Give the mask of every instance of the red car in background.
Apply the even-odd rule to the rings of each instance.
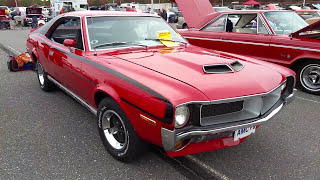
[[[160,17],[156,15],[142,13],[124,12],[83,11],[63,14],[56,17],[42,27],[30,34],[27,40],[27,48],[34,61],[37,62],[37,72],[40,88],[45,91],[52,91],[56,85],[81,103],[97,116],[97,124],[101,139],[109,153],[116,158],[123,161],[130,160],[143,150],[143,140],[164,148],[169,156],[178,156],[201,152],[238,145],[260,125],[266,122],[282,109],[286,103],[293,95],[295,80],[295,73],[287,68],[249,58],[216,51],[203,49],[189,44],[178,34]]]
[[[206,48],[228,52],[279,64],[294,70],[297,74],[299,86],[306,92],[320,95],[320,21],[309,26],[299,15],[292,11],[285,11],[253,10],[231,11],[214,13],[212,7],[204,4],[209,0],[190,1],[176,0],[189,26],[189,30],[184,30],[178,31],[192,44]],[[195,12],[199,16],[192,16]]]
[[[6,9],[0,9],[0,29],[7,28],[5,29],[9,29],[10,27],[10,18],[6,15],[5,10]]]

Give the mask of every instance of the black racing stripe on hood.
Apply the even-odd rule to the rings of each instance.
[[[119,78],[124,80],[133,85],[139,88],[157,98],[166,103],[166,111],[165,115],[163,119],[158,119],[165,123],[170,124],[172,123],[173,119],[173,106],[171,102],[163,96],[155,91],[144,85],[135,80],[124,75],[114,70],[100,64],[78,55],[60,49],[54,48],[59,51],[75,58],[82,61],[94,66]],[[49,46],[51,46],[39,38],[37,40],[42,42]]]

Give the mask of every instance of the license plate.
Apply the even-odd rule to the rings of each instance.
[[[234,137],[234,141],[236,141],[240,139],[248,136],[253,133],[255,133],[256,126],[252,126],[254,127],[243,128],[235,131]]]

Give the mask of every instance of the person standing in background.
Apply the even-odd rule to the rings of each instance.
[[[149,6],[146,11],[146,13],[150,13],[149,14],[151,13],[151,8]]]
[[[167,11],[163,8],[162,7],[161,17],[166,21],[167,21]]]

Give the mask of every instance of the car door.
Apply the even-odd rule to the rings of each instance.
[[[49,51],[49,60],[54,65],[54,69],[53,73],[55,80],[62,84],[66,88],[75,94],[79,95],[81,91],[81,83],[84,81],[81,70],[82,62],[78,59],[79,54],[82,54],[83,48],[82,37],[81,22],[79,17],[67,17],[61,24],[57,26],[57,27],[54,31],[49,38],[53,41]],[[73,39],[77,41],[76,47],[66,47],[63,43],[65,39]]]
[[[191,44],[202,47],[210,49],[219,50],[223,50],[223,45],[221,41],[221,35],[225,33],[226,19],[227,15],[221,15],[206,26],[202,29],[198,31],[194,30],[189,30],[187,34],[184,36]]]
[[[255,13],[249,14],[236,14],[240,17],[236,24],[232,23],[233,29],[229,32],[223,33],[221,37],[221,41],[224,45],[223,50],[224,51],[232,53],[239,54],[258,59],[263,60],[268,60],[269,57],[267,56],[270,52],[270,46],[271,36],[261,17]],[[230,20],[233,15],[228,15],[228,20]]]

